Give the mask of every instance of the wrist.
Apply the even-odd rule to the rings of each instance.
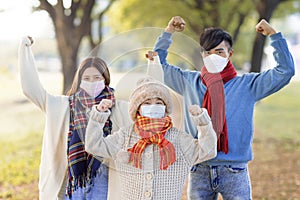
[[[96,110],[99,112],[104,112],[99,106],[95,106]]]
[[[270,36],[277,33],[275,30],[271,30],[269,34],[267,35]]]
[[[176,31],[175,30],[168,26],[168,27],[165,28],[165,32],[167,32],[172,34]]]
[[[100,123],[105,123],[110,115],[112,113],[108,110],[105,112],[98,111],[97,107],[95,104],[92,108],[91,112],[90,113],[90,119],[91,119]]]

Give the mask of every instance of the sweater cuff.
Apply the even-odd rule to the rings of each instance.
[[[95,104],[92,108],[92,110],[90,112],[90,119],[91,119],[100,123],[105,123],[110,115],[111,114],[110,110],[109,110],[105,112],[101,112],[96,109],[97,104],[96,106]]]
[[[195,116],[191,116],[192,119],[194,124],[197,126],[203,126],[208,125],[211,121],[211,119],[209,115],[208,114],[207,110],[204,108],[202,108],[203,112],[199,115]]]
[[[277,32],[277,33],[271,35],[270,37],[271,41],[275,41],[283,38],[283,36],[281,32]]]
[[[22,46],[27,46],[28,47],[32,45],[31,41],[30,40],[27,36],[23,36],[25,37],[22,37],[21,42]]]

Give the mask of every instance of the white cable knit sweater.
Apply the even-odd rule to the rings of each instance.
[[[123,128],[105,138],[102,137],[102,129],[107,118],[111,112],[103,113],[99,112],[93,107],[86,132],[85,144],[86,151],[98,156],[108,158],[112,158],[115,162],[116,170],[119,172],[120,178],[121,191],[115,191],[121,193],[122,200],[142,200],[146,199],[159,200],[181,200],[182,193],[186,178],[192,165],[215,157],[217,153],[217,138],[206,110],[200,116],[193,117],[198,129],[198,139],[195,139],[190,135],[175,128],[171,128],[164,137],[174,145],[176,153],[176,161],[165,170],[159,170],[160,159],[158,146],[152,144],[145,148],[142,157],[142,169],[135,168],[128,162],[129,156],[127,149],[132,147],[141,138],[133,130],[133,124],[127,128]]]

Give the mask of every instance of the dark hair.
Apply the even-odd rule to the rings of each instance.
[[[73,81],[71,89],[69,90],[67,94],[70,96],[76,92],[79,88],[81,83],[81,79],[84,72],[87,68],[94,67],[99,71],[104,78],[105,80],[105,85],[109,86],[110,82],[110,74],[107,65],[104,60],[103,60],[98,57],[91,57],[87,58],[81,62],[77,70],[74,78]]]
[[[233,43],[231,35],[227,32],[222,29],[218,28],[216,28],[210,27],[212,28],[207,28],[201,33],[200,38],[200,46],[204,49],[202,50],[208,51],[219,45],[222,41],[226,41],[224,42],[228,45],[228,49],[229,51],[232,47]]]

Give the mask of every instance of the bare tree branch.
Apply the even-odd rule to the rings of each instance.
[[[56,19],[56,16],[54,7],[46,0],[39,0],[40,4],[37,8],[37,9],[42,10],[46,10],[49,14],[52,19]]]

